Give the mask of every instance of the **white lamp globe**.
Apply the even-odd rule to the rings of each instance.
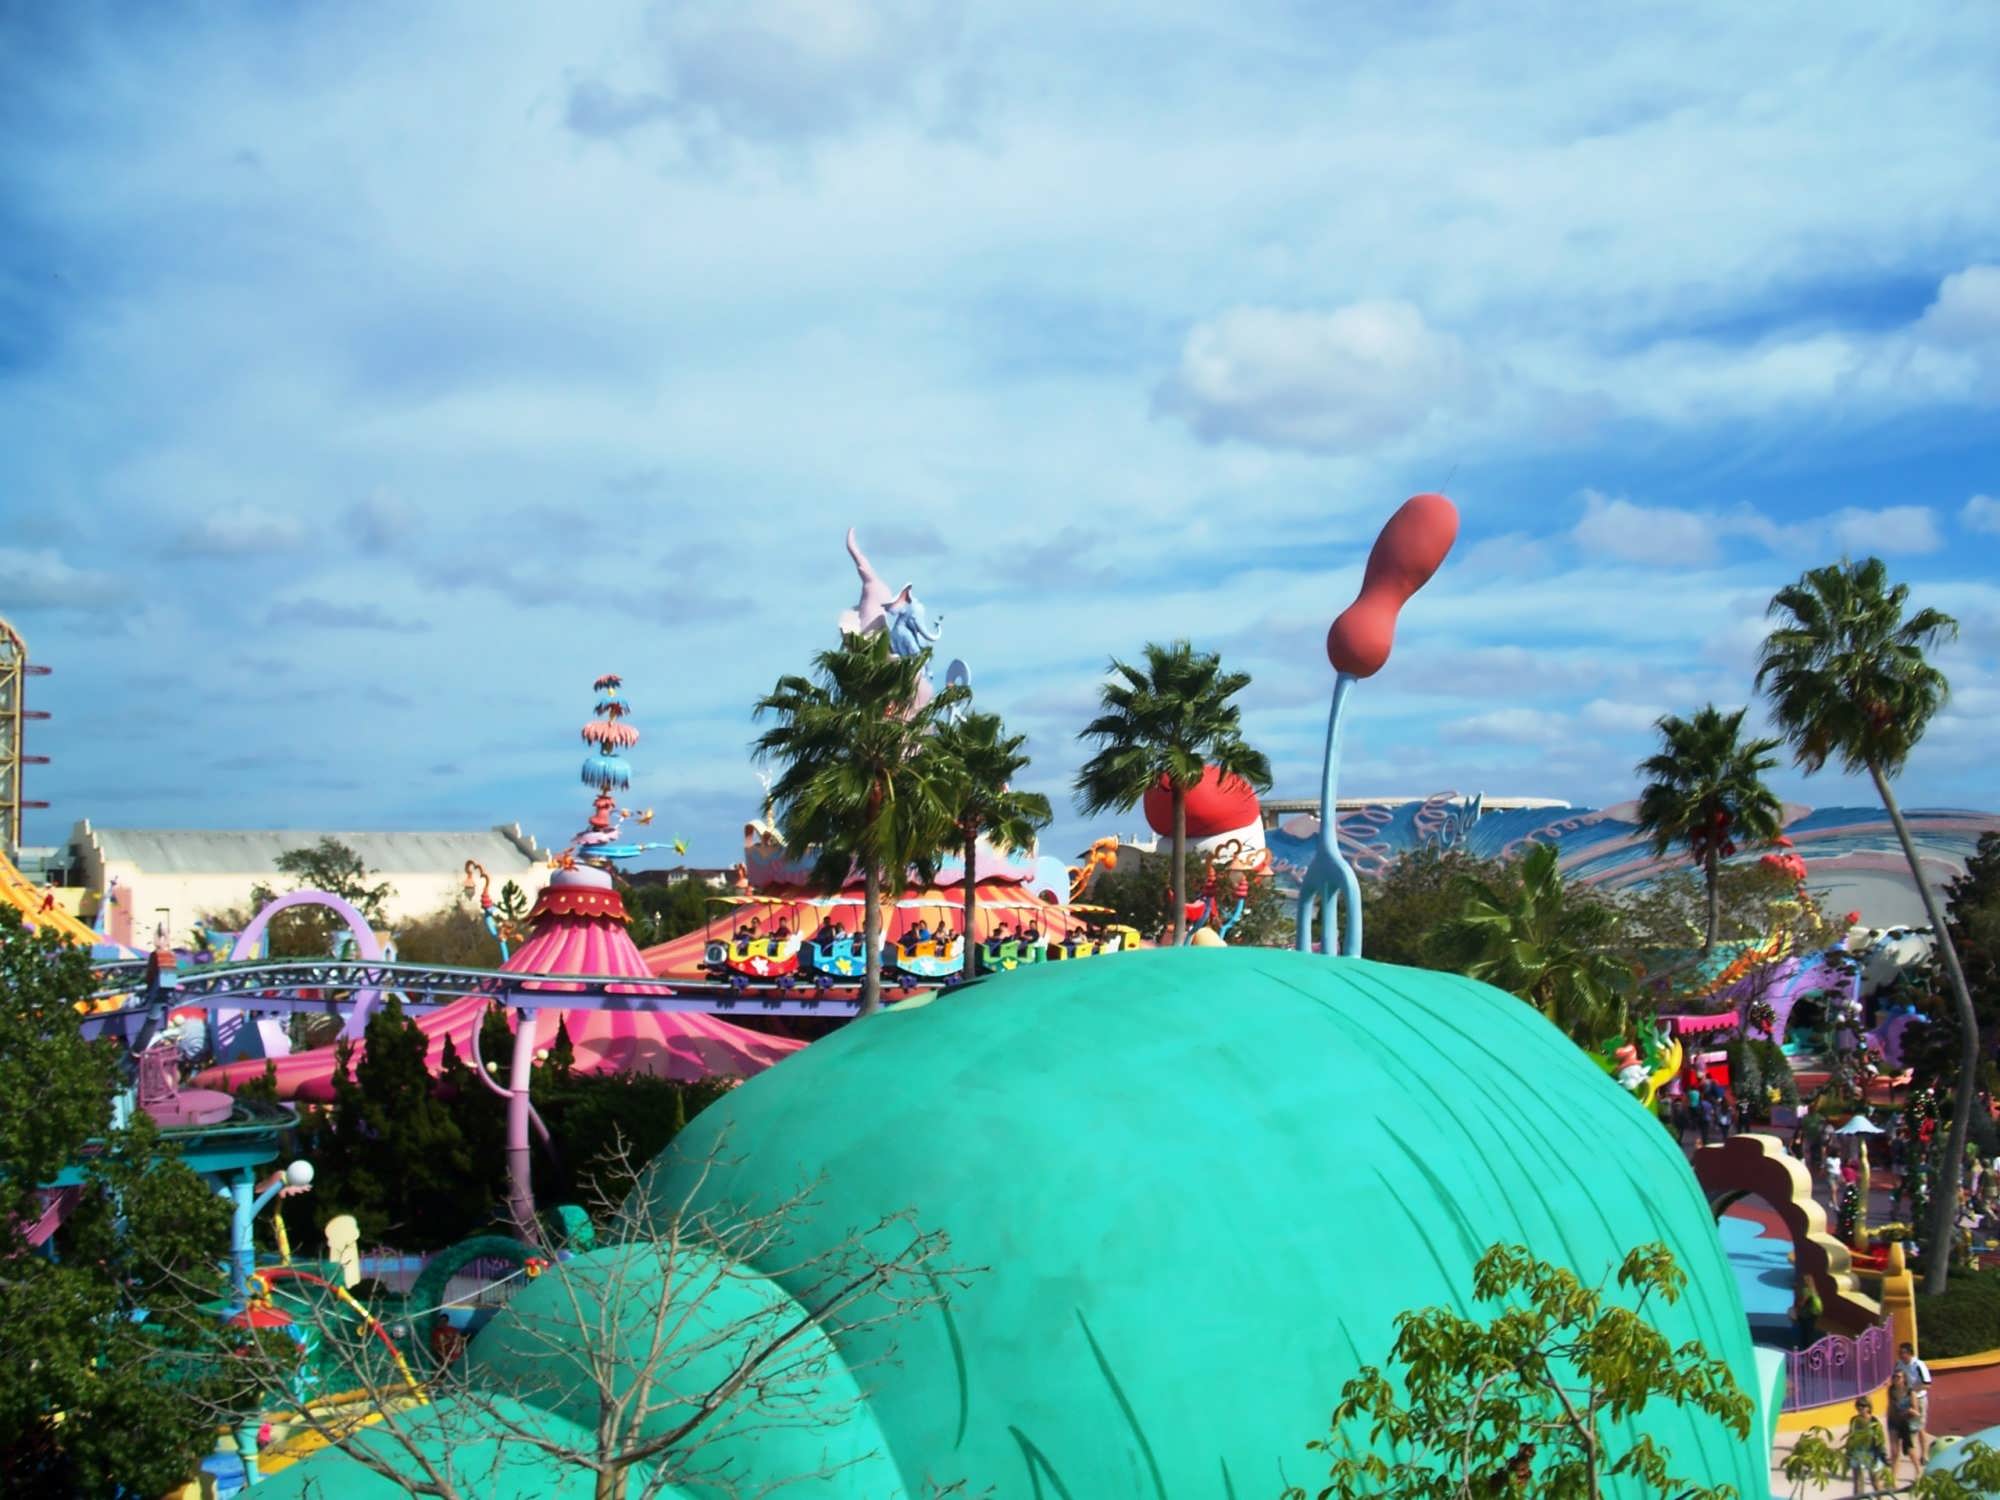
[[[299,1188],[309,1187],[314,1179],[315,1172],[311,1163],[304,1160],[296,1160],[285,1169],[285,1180],[288,1186]]]

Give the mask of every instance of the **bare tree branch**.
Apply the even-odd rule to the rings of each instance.
[[[922,1229],[907,1210],[843,1230],[831,1244],[802,1244],[799,1228],[822,1212],[815,1183],[804,1183],[771,1204],[717,1203],[711,1190],[732,1163],[718,1140],[677,1202],[663,1202],[621,1137],[597,1177],[591,1207],[602,1242],[595,1250],[556,1258],[538,1277],[533,1314],[502,1307],[506,1355],[471,1372],[462,1358],[429,1372],[420,1389],[405,1383],[375,1330],[332,1299],[284,1299],[285,1311],[320,1340],[324,1362],[352,1372],[355,1387],[338,1402],[296,1403],[295,1341],[265,1330],[219,1343],[212,1357],[225,1362],[245,1397],[211,1415],[237,1426],[246,1404],[296,1412],[290,1424],[415,1494],[458,1500],[487,1493],[489,1475],[465,1474],[471,1452],[533,1451],[558,1470],[592,1474],[597,1495],[650,1497],[691,1481],[731,1496],[765,1496],[876,1457],[823,1455],[806,1473],[755,1476],[731,1472],[731,1455],[767,1431],[844,1428],[865,1400],[864,1372],[897,1357],[893,1340],[869,1337],[870,1355],[854,1358],[855,1335],[884,1333],[945,1301],[977,1272],[951,1263],[947,1235]],[[432,1325],[433,1309],[407,1309],[399,1321],[411,1341]],[[859,1395],[829,1396],[826,1377],[843,1372]],[[964,1495],[963,1481],[926,1480],[931,1495]]]

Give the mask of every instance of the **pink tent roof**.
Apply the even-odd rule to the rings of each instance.
[[[687,1082],[720,1074],[745,1078],[804,1046],[804,1042],[745,1030],[715,1016],[677,1010],[543,1010],[535,1040],[543,1049],[556,1039],[557,1018],[570,1029],[570,1044],[576,1048],[576,1072],[637,1072]],[[597,978],[625,973],[635,978],[653,978],[624,923],[624,909],[605,912],[587,887],[566,899],[567,886],[551,886],[531,936],[503,967],[517,974],[591,974]]]
[[[764,1035],[702,1013],[579,1009],[540,1013],[537,1046],[544,1049],[554,1041],[560,1019],[567,1026],[579,1073],[637,1072],[686,1082],[709,1076],[749,1076],[805,1045],[799,1040]],[[578,915],[551,915],[538,922],[534,933],[503,967],[516,972],[652,977],[620,918]]]

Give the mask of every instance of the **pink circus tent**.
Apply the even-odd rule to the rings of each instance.
[[[560,1011],[542,1010],[537,1040],[544,1049],[554,1040],[561,1016],[574,1048],[578,1073],[639,1072],[686,1082],[709,1076],[749,1076],[805,1045],[802,1041],[757,1033],[704,1013],[581,1009]],[[533,934],[503,967],[515,972],[651,978],[651,972],[628,934],[622,902],[608,880],[588,880],[599,872],[580,869],[557,876],[538,901]]]
[[[565,1024],[575,1052],[575,1071],[581,1074],[632,1072],[687,1082],[710,1076],[750,1076],[806,1044],[755,1032],[698,1012],[543,1008],[538,1016],[538,1051],[545,1051]],[[502,966],[512,973],[650,977],[650,971],[627,931],[623,905],[608,877],[592,869],[559,872],[537,901],[530,938]],[[489,999],[472,995],[415,1019],[427,1039],[426,1066],[434,1073],[441,1067],[446,1041],[470,1064],[477,1056],[477,1036]],[[335,1047],[326,1046],[274,1060],[279,1096],[328,1103],[334,1098]],[[208,1069],[196,1081],[205,1087],[231,1088],[263,1075],[267,1063],[259,1058]],[[480,1058],[504,1076],[508,1058]],[[366,1048],[357,1041],[353,1061],[358,1062]],[[563,986],[551,984],[523,988],[560,990]]]

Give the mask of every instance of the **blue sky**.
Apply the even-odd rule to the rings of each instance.
[[[1255,674],[1247,723],[1293,795],[1312,787],[1330,678],[1321,643],[1385,514],[1415,489],[1444,488],[1464,514],[1460,547],[1406,616],[1392,664],[1356,698],[1346,790],[1626,798],[1658,713],[1745,702],[1765,602],[1808,565],[1873,551],[1965,628],[1944,658],[1956,695],[1904,776],[1907,802],[2000,807],[2000,166],[2000,12],[1989,6],[1110,5],[742,0],[720,5],[0,4],[0,606],[46,664],[30,841],[56,841],[71,824],[442,827],[515,820],[560,841],[588,811],[575,775],[593,675],[623,673],[642,733],[634,792],[703,864],[733,861],[759,786],[746,754],[754,697],[826,645],[858,591],[840,539],[851,523],[892,585],[914,579],[988,705],[1030,734],[1064,851],[1090,832],[1063,796],[1106,657],[1182,633]],[[1866,788],[1785,773],[1780,789],[1804,802],[1868,801]]]

